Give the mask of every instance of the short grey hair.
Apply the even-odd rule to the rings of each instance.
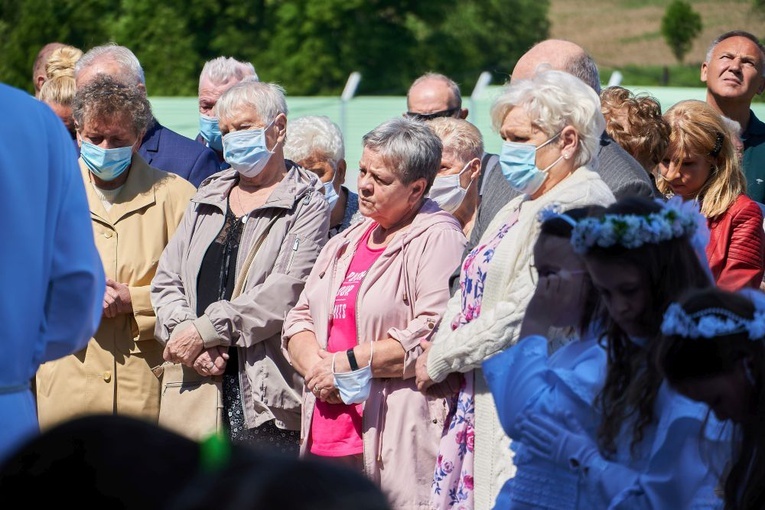
[[[114,77],[106,75],[98,75],[91,81],[76,90],[72,107],[73,117],[79,129],[83,128],[86,123],[94,120],[103,121],[110,121],[117,115],[126,115],[130,121],[134,134],[140,134],[144,132],[153,118],[150,103],[143,91]]]
[[[492,125],[495,131],[499,132],[506,116],[514,107],[522,107],[532,120],[532,123],[550,137],[561,131],[565,126],[572,126],[579,134],[579,146],[574,158],[574,163],[578,166],[590,165],[595,167],[600,138],[605,128],[605,122],[601,109],[599,97],[594,90],[578,78],[566,72],[549,69],[536,74],[531,79],[512,81],[492,105],[491,112]]]
[[[438,136],[443,145],[442,154],[451,154],[457,157],[463,164],[476,158],[480,159],[483,155],[484,149],[482,136],[479,130],[471,123],[463,119],[448,117],[439,117],[426,122],[426,125]]]
[[[565,65],[565,71],[581,80],[588,85],[599,95],[601,92],[601,86],[599,72],[596,64],[594,60],[590,55],[583,51],[582,53],[575,57],[568,60]]]
[[[200,84],[204,78],[217,85],[222,85],[231,82],[239,82],[250,77],[254,78],[254,81],[260,81],[252,63],[239,61],[231,57],[221,56],[208,61],[204,65],[199,78]]]
[[[421,178],[426,180],[425,195],[428,192],[440,167],[442,152],[442,143],[435,133],[422,122],[401,117],[386,121],[365,135],[362,142],[363,148],[376,152],[404,184],[409,184]]]
[[[288,114],[284,88],[277,84],[245,80],[233,86],[223,93],[215,105],[215,115],[218,119],[231,118],[244,108],[249,108],[255,110],[259,118],[265,123],[271,122],[280,114]]]
[[[341,130],[328,116],[303,116],[289,122],[284,149],[285,157],[295,162],[302,161],[312,156],[321,158],[331,163],[335,169],[340,160],[344,159],[345,155],[343,137]]]
[[[409,102],[409,92],[417,85],[428,80],[438,80],[443,82],[446,84],[450,91],[454,104],[450,103],[450,108],[462,108],[462,99],[459,85],[454,81],[448,77],[440,73],[428,72],[415,80],[410,87],[407,93],[407,105]]]
[[[724,33],[715,38],[708,48],[705,59],[707,63],[711,61],[714,49],[718,44],[727,39],[734,37],[742,37],[747,39],[754,43],[760,51],[763,65],[762,74],[765,77],[765,47],[755,35],[749,32],[741,30],[733,30]]]
[[[141,84],[145,86],[145,77],[144,72],[139,61],[133,52],[126,47],[117,45],[116,43],[108,43],[108,44],[97,46],[86,52],[77,62],[75,66],[75,80],[80,75],[83,70],[102,60],[110,59],[116,62],[122,71],[118,78],[124,81],[130,85],[136,85]]]

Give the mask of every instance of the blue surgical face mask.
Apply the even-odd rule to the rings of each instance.
[[[333,209],[339,198],[339,196],[334,187],[334,179],[328,182],[324,183],[324,198],[328,203],[331,211]]]
[[[265,131],[273,124],[273,120],[263,128],[230,132],[223,137],[224,160],[243,176],[253,178],[260,174],[267,164],[273,152],[267,149]]]
[[[342,401],[346,404],[356,404],[364,402],[370,395],[371,389],[372,369],[371,371],[374,342],[371,343],[370,361],[368,365],[351,372],[341,373],[336,373],[334,369],[334,355],[332,362],[332,370],[334,377],[334,385],[338,388]]]
[[[548,167],[542,170],[536,167],[536,152],[541,148],[552,142],[561,133],[559,132],[538,147],[528,143],[508,142],[503,143],[499,159],[502,172],[509,185],[514,189],[522,193],[533,195],[542,185],[547,177],[547,172],[562,159],[562,155]]]
[[[106,182],[113,181],[127,170],[131,163],[133,150],[132,146],[123,147],[117,148],[105,149],[83,140],[81,144],[80,154],[83,161],[93,175]]]
[[[222,137],[217,118],[200,114],[200,133],[202,137],[207,143],[209,147],[217,151],[223,152]]]

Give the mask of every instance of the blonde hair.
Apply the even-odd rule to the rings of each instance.
[[[660,103],[652,96],[645,94],[636,95],[626,88],[612,85],[601,92],[601,109],[606,121],[606,133],[631,155],[650,173],[660,163],[666,152],[669,143],[670,127],[662,115]]]
[[[45,66],[46,81],[61,76],[66,76],[74,78],[74,66],[83,54],[81,50],[72,46],[64,46],[54,51],[50,56]]]
[[[710,158],[712,165],[711,173],[706,182],[697,195],[703,215],[709,219],[714,219],[724,213],[746,189],[746,180],[737,157],[731,137],[732,133],[720,114],[703,100],[685,100],[676,104],[667,111],[664,116],[671,129],[669,147],[677,156],[676,165],[682,165],[683,156],[687,154],[700,155]],[[660,178],[656,180],[660,191],[665,194],[670,193],[670,185],[664,180]]]
[[[73,77],[65,75],[51,77],[45,81],[42,86],[39,93],[39,100],[48,104],[53,103],[65,106],[71,106],[76,92],[75,81]]]
[[[441,139],[443,146],[443,153],[448,153],[457,157],[461,163],[465,163],[476,158],[481,158],[484,150],[482,136],[479,130],[472,124],[466,120],[449,117],[439,117],[426,122],[426,125]]]

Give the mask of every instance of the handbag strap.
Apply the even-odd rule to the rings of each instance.
[[[247,275],[254,259],[259,249],[265,240],[272,227],[281,216],[284,210],[283,209],[276,212],[267,225],[248,253],[247,256],[242,265],[242,269],[236,281],[231,298],[234,299],[240,295],[246,281]]]

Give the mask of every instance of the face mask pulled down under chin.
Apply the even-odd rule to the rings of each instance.
[[[131,164],[133,151],[131,146],[107,149],[102,148],[83,140],[81,143],[80,154],[83,161],[93,175],[97,177],[102,181],[109,182],[114,180],[125,172]]]
[[[371,344],[370,360],[368,365],[353,371],[342,373],[335,372],[335,357],[337,353],[333,356],[332,369],[335,385],[338,389],[343,402],[348,405],[361,403],[367,400],[370,394],[372,379],[372,370],[371,370],[374,346],[374,341]]]
[[[222,139],[223,145],[224,158],[227,163],[244,177],[253,178],[262,173],[274,151],[267,150],[265,132],[271,125],[273,121],[263,128],[235,131],[226,134]]]
[[[556,134],[538,147],[528,143],[508,142],[503,143],[499,159],[502,172],[509,185],[514,189],[522,193],[533,195],[543,184],[547,177],[547,172],[562,159],[562,155],[545,169],[541,170],[536,166],[536,154],[537,150],[547,145],[559,135]]]
[[[427,196],[438,204],[440,208],[447,212],[452,213],[458,209],[464,199],[472,181],[472,179],[467,189],[461,187],[460,177],[465,171],[470,163],[469,161],[458,174],[436,177]]]

